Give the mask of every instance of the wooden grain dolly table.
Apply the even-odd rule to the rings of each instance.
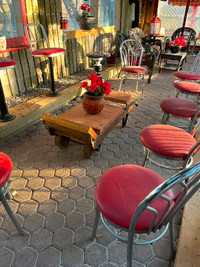
[[[66,146],[70,140],[78,142],[84,144],[83,152],[85,157],[90,157],[93,151],[99,148],[103,140],[116,126],[121,120],[123,128],[126,124],[127,119],[129,113],[132,109],[135,104],[137,107],[137,100],[132,100],[132,95],[125,93],[120,92],[112,91],[110,95],[103,98],[109,102],[105,104],[103,110],[98,114],[89,114],[82,108],[82,103],[72,108],[66,112],[58,116],[54,116],[49,114],[42,114],[43,123],[48,130],[51,135],[55,135],[55,144],[61,147]],[[117,106],[109,103],[113,102],[121,104]]]

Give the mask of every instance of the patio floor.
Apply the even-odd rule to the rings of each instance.
[[[148,125],[160,123],[161,115],[159,104],[162,99],[167,98],[173,76],[171,71],[163,70],[159,74],[157,66],[150,85],[145,80],[145,99],[141,99],[141,91],[135,94],[135,79],[128,80],[126,85],[127,91],[133,93],[134,97],[138,99],[138,107],[134,107],[130,114],[125,128],[121,128],[120,124],[104,139],[100,151],[95,153],[90,159],[83,159],[82,144],[70,142],[67,149],[60,149],[54,143],[54,137],[49,134],[41,121],[31,126],[14,136],[1,143],[1,151],[9,155],[13,162],[13,170],[11,176],[11,186],[18,192],[9,203],[12,209],[25,232],[24,236],[19,235],[6,213],[2,205],[0,205],[0,267],[30,267],[59,267],[63,266],[72,267],[90,267],[100,266],[105,267],[126,266],[126,245],[118,241],[101,224],[98,231],[99,236],[96,241],[91,241],[91,236],[95,212],[95,204],[94,197],[95,185],[101,175],[110,168],[123,164],[136,164],[141,165],[144,157],[142,145],[139,138],[140,131]],[[133,256],[133,266],[146,266],[159,267],[169,266],[171,253],[168,235],[151,245],[141,246],[135,246]],[[161,169],[149,163],[148,167],[160,174],[165,178],[169,178],[174,172]],[[61,114],[81,100],[77,99],[52,114]],[[119,78],[113,78],[110,83],[115,90],[119,85]],[[188,57],[187,63],[183,68],[188,69],[194,57]],[[176,239],[180,223],[180,217],[176,221]]]

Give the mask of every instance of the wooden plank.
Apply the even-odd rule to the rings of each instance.
[[[26,55],[25,50],[19,50],[19,53],[21,65],[22,70],[25,83],[26,90],[27,89],[32,87],[32,85],[30,75],[29,68],[29,64],[28,66]]]
[[[72,45],[72,39],[68,40],[67,41],[67,46],[69,65],[70,69],[69,67],[69,75],[73,74],[73,69],[74,71],[73,64],[73,60]]]
[[[18,90],[16,90],[15,95],[21,93],[25,92],[26,90],[25,82],[24,79],[22,70],[21,66],[20,61],[19,51],[14,51],[16,52],[12,52],[12,56],[13,60],[17,63],[15,69],[16,78],[18,85]]]
[[[118,103],[127,104],[128,104],[128,103],[132,98],[133,96],[130,94],[117,91],[111,91],[110,95],[104,96],[104,100]]]
[[[92,127],[97,133],[101,133],[123,112],[123,108],[111,105],[105,104],[103,109],[100,113],[96,114],[89,114],[83,109],[82,104],[79,104],[66,112],[58,116],[60,118],[75,122],[75,123],[79,123],[84,125]]]
[[[8,77],[7,72],[6,70],[1,70],[0,73],[0,77],[3,88],[3,90],[5,97],[9,97],[12,96],[12,92],[9,81]]]
[[[72,39],[72,48],[71,46],[72,50],[71,48],[72,53],[73,67],[73,73],[77,73],[77,65],[76,56],[77,58],[76,51],[76,39]]]

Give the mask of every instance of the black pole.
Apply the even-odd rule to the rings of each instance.
[[[5,98],[2,85],[1,80],[0,78],[0,113],[1,111],[0,117],[0,121],[4,122],[13,120],[13,118],[14,120],[16,116],[14,115],[12,115],[8,113],[8,109],[5,101]]]
[[[129,0],[129,3],[132,4],[134,3],[135,5],[135,19],[136,20],[132,21],[132,25],[131,26],[132,28],[139,27],[139,23],[140,11],[140,0]]]

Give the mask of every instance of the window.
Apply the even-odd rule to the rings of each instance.
[[[115,25],[115,0],[99,0],[98,3],[98,26],[101,27],[111,26]]]
[[[6,36],[7,42],[7,47],[17,47],[25,45],[28,45],[28,42],[26,36],[25,38],[24,29],[24,25],[26,24],[25,5],[24,0],[1,0],[0,11],[0,35],[2,36]]]

